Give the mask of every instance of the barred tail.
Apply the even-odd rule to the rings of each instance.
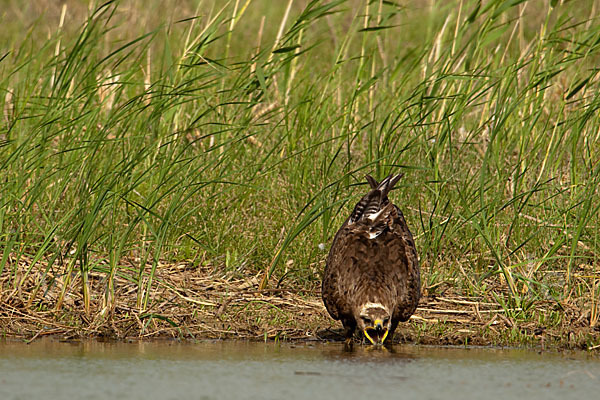
[[[366,178],[372,190],[364,196],[356,205],[350,217],[350,223],[354,223],[363,218],[367,218],[372,215],[376,214],[389,203],[387,196],[396,184],[403,176],[402,172],[401,174],[394,175],[389,175],[379,183],[370,175],[366,175]]]

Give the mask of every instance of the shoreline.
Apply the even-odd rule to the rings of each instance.
[[[90,276],[90,312],[85,314],[80,277],[75,276],[70,283],[73,290],[67,292],[62,308],[56,309],[61,285],[53,285],[37,291],[33,281],[39,281],[42,277],[30,277],[32,282],[18,290],[0,292],[0,333],[2,337],[31,341],[44,337],[125,341],[176,338],[187,340],[234,340],[298,342],[307,341],[343,341],[341,323],[330,318],[320,298],[320,289],[317,283],[308,288],[292,287],[258,290],[259,275],[248,278],[218,277],[209,269],[188,270],[183,263],[158,269],[149,305],[145,310],[138,307],[138,286],[129,280],[116,277],[113,302],[108,304],[104,279]],[[441,295],[431,294],[422,297],[416,312],[407,323],[400,324],[395,332],[394,343],[425,345],[491,346],[563,350],[600,350],[600,326],[591,327],[584,311],[564,304],[561,318],[552,325],[540,321],[549,321],[555,305],[552,301],[537,302],[530,305],[527,319],[511,316],[522,310],[504,307],[488,298],[468,297],[447,291]]]

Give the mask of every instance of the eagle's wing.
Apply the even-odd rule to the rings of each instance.
[[[395,211],[395,215],[392,225],[392,230],[397,234],[396,239],[391,245],[390,253],[398,255],[396,269],[400,273],[399,280],[396,286],[396,306],[393,313],[392,319],[396,321],[407,321],[416,310],[420,297],[420,272],[418,256],[413,237],[399,208],[394,205]]]
[[[347,255],[347,248],[348,236],[347,227],[349,219],[347,219],[335,236],[327,259],[322,284],[322,296],[325,306],[332,318],[339,321],[343,315],[350,313],[349,306],[347,299],[340,287],[340,280],[346,280],[347,272],[344,266],[344,260]]]

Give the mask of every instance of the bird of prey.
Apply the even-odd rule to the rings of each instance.
[[[357,327],[372,344],[379,345],[392,338],[398,323],[407,321],[416,309],[420,296],[420,271],[417,253],[413,237],[399,208],[389,201],[388,194],[404,174],[388,176],[379,183],[370,175],[365,176],[371,189],[356,205],[350,216],[343,224],[335,236],[328,256],[322,284],[322,297],[327,310],[333,319],[342,321],[347,344],[351,344],[352,338]]]

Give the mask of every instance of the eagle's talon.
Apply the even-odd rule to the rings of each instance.
[[[350,338],[346,338],[344,342],[344,351],[352,351],[353,349],[353,341],[351,337]]]

